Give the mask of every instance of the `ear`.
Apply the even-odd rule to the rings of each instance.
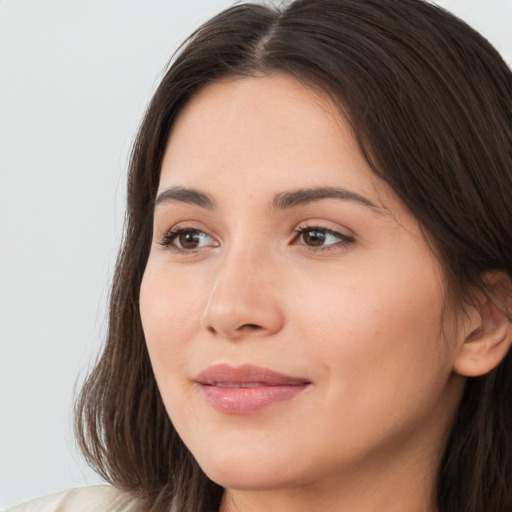
[[[484,280],[492,294],[491,298],[482,294],[478,306],[473,307],[468,311],[464,321],[465,327],[465,338],[459,348],[454,361],[454,371],[462,376],[473,377],[484,375],[494,369],[505,357],[512,343],[512,284],[510,278],[504,271],[493,271],[485,274]]]

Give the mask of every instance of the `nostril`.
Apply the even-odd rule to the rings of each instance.
[[[241,333],[246,332],[252,332],[262,330],[263,328],[262,326],[255,324],[244,324],[234,330],[233,334],[235,334],[235,332]],[[222,333],[222,330],[218,330],[213,326],[208,326],[207,329],[211,334],[217,335]]]
[[[256,324],[245,324],[240,327],[241,330],[246,330],[244,329],[251,330],[258,330],[262,329],[262,327]]]

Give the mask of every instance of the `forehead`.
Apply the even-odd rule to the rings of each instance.
[[[391,192],[384,182],[373,174],[359,149],[349,125],[327,95],[285,74],[274,74],[269,76],[231,79],[209,84],[199,91],[182,110],[173,127],[163,160],[159,191],[174,186],[192,187],[211,190],[215,195],[228,191],[246,195],[260,193],[270,195],[293,188],[326,187],[333,186],[346,188],[356,193],[367,196],[372,202],[381,204]]]

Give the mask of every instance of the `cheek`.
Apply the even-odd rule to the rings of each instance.
[[[371,262],[352,271],[348,267],[334,275],[318,275],[317,286],[304,296],[301,309],[307,313],[308,320],[303,326],[314,339],[315,349],[325,357],[332,376],[339,384],[340,388],[359,393],[366,389],[378,398],[385,391],[403,390],[405,378],[415,385],[428,387],[432,382],[448,375],[451,370],[451,349],[443,335],[443,316],[444,298],[438,269],[435,262],[418,254],[415,258],[399,259],[390,255],[387,261]],[[389,389],[381,388],[384,384],[389,385]]]
[[[302,335],[310,344],[303,343],[303,355],[310,358],[320,368],[318,384],[329,410],[317,428],[347,448],[347,453],[358,454],[373,440],[396,438],[425,423],[443,400],[443,391],[451,372],[451,351],[442,335],[443,300],[437,280],[429,270],[424,273],[430,276],[423,280],[421,272],[402,266],[394,272],[388,267],[388,273],[380,275],[371,269],[367,274],[361,270],[355,275],[347,272],[340,281],[323,281],[303,299],[302,309],[307,312],[309,321],[302,323]],[[293,351],[300,354],[299,346]]]
[[[162,272],[148,265],[141,284],[140,297],[140,311],[143,329],[150,358],[156,377],[159,382],[174,372],[168,370],[183,365],[187,358],[188,343],[196,334],[204,300],[183,283],[173,278],[174,272]]]
[[[432,332],[439,334],[444,302],[439,281],[430,269],[423,270],[409,262],[386,265],[384,272],[371,263],[365,266],[360,265],[353,269],[349,267],[334,272],[330,270],[323,275],[318,273],[315,280],[309,280],[302,293],[296,293],[292,296],[296,304],[295,309],[302,309],[310,325],[321,335],[343,334],[347,341],[368,337],[368,341],[392,337],[398,344],[405,333],[429,337]]]

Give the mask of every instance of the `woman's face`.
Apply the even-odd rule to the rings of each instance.
[[[214,480],[227,488],[254,489],[323,485],[381,469],[407,465],[411,472],[437,458],[463,386],[451,369],[460,338],[446,309],[440,266],[428,248],[417,221],[384,183],[372,174],[347,125],[326,98],[283,74],[258,78],[235,79],[206,86],[184,108],[173,129],[164,157],[154,218],[154,237],[141,288],[140,302],[142,321],[152,365],[164,402],[174,426],[205,472]]]

